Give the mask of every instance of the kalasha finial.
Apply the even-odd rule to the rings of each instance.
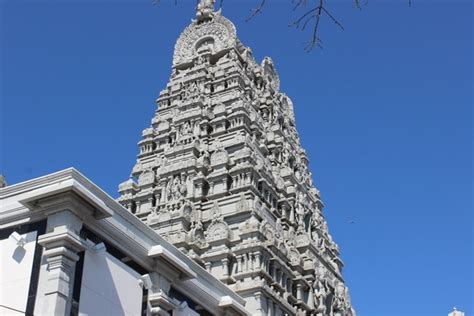
[[[206,20],[212,18],[214,11],[215,0],[200,0],[198,5],[197,8],[196,16],[198,21],[201,21]]]

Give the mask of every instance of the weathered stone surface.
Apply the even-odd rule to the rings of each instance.
[[[291,99],[279,90],[280,80],[272,60],[266,56],[259,65],[252,55],[252,51],[238,40],[234,24],[213,9],[213,0],[202,0],[198,7],[197,18],[183,32],[176,43],[171,78],[157,100],[158,107],[151,126],[144,130],[137,162],[132,171],[132,178],[121,184],[119,202],[247,300],[246,308],[254,314],[273,315],[355,315],[341,273],[343,264],[339,257],[339,250],[329,233],[322,211],[323,205],[318,191],[313,185],[306,154],[299,141]]]

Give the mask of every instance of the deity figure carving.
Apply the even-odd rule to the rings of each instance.
[[[246,199],[245,195],[242,193],[241,193],[239,202],[237,203],[236,208],[238,212],[244,212],[249,210],[249,205],[247,200]]]
[[[170,180],[169,180],[165,190],[167,201],[177,201],[181,199],[186,197],[187,191],[186,179],[186,175],[184,173],[180,175],[182,176],[176,176]]]
[[[189,121],[185,121],[182,126],[181,129],[180,134],[182,137],[185,136],[189,135],[191,132],[191,126]]]
[[[206,167],[208,167],[210,163],[210,158],[211,156],[209,152],[210,151],[204,150],[201,153],[200,158],[199,156],[198,161],[199,165]]]
[[[332,315],[337,316],[353,316],[351,305],[348,298],[347,289],[342,283],[338,283],[335,288],[334,290],[334,294],[331,306],[332,314]]]
[[[185,198],[187,194],[187,178],[185,173],[181,174],[181,178],[179,182],[179,198]]]
[[[275,233],[275,237],[280,240],[282,240],[283,239],[284,231],[280,218],[279,217],[276,221]]]
[[[197,245],[201,247],[205,245],[206,241],[205,236],[203,225],[201,220],[197,220],[191,224],[191,228],[189,234],[191,241],[197,244]]]
[[[315,299],[314,300],[315,302],[316,316],[325,316],[327,312],[326,300],[328,295],[327,289],[325,284],[322,283],[324,282],[318,281],[314,289],[314,295]]]
[[[172,186],[173,188],[172,180],[169,180],[167,183],[165,190],[165,196],[167,201],[171,201],[173,197]]]
[[[322,255],[326,256],[327,251],[327,247],[326,242],[324,238],[318,237],[318,242],[317,247],[320,252]]]
[[[181,190],[180,192],[181,186],[181,180],[178,176],[174,178],[172,189],[173,200],[179,200],[181,197]]]
[[[296,213],[296,218],[298,225],[305,227],[305,219],[308,214],[309,214],[309,210],[307,210],[301,202],[298,202],[296,208],[295,207]]]
[[[186,91],[186,96],[188,97],[196,95],[198,92],[199,94],[199,89],[198,84],[194,81],[187,86]]]
[[[313,215],[311,219],[312,226],[313,228],[312,229],[316,231],[320,236],[324,236],[327,238],[331,237],[330,236],[328,232],[327,224],[323,217],[321,215],[319,210],[318,209],[312,212]]]
[[[231,60],[235,60],[234,61],[238,60],[238,57],[235,51],[234,50],[230,50],[228,54],[227,53],[227,58]]]
[[[331,236],[330,245],[329,247],[332,252],[337,254],[338,252],[339,254],[339,247],[332,239],[332,238]]]
[[[202,55],[199,55],[198,57],[197,55],[196,62],[195,61],[196,65],[202,65],[206,63],[207,61],[207,60],[206,56]]]
[[[222,212],[217,202],[215,202],[210,212],[210,217],[213,222],[221,218],[222,214]]]
[[[311,227],[310,235],[312,240],[314,241],[316,245],[319,245],[320,239],[319,235],[317,230],[313,229],[313,227]]]
[[[201,129],[199,125],[199,123],[195,123],[194,125],[193,132],[193,136],[198,139],[201,134]]]

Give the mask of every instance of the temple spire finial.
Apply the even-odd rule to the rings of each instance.
[[[214,14],[214,12],[215,0],[200,0],[197,6],[197,10],[196,15],[198,21],[201,21],[211,19]]]

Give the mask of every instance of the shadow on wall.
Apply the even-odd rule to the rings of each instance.
[[[15,262],[20,263],[24,258],[26,254],[26,250],[23,248],[19,246],[14,250],[12,257]]]
[[[140,285],[140,275],[111,255],[106,250],[103,244],[95,250],[87,250],[84,260],[84,267],[82,281],[82,287],[79,302],[79,310],[81,314],[94,315],[140,315],[141,313],[143,291]]]

